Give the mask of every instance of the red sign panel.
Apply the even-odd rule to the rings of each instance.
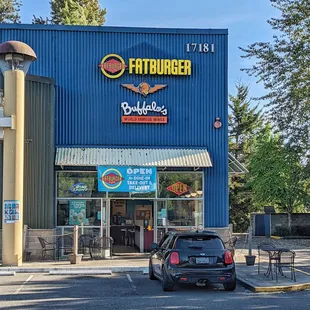
[[[167,123],[167,116],[122,116],[122,123],[152,123],[156,124],[160,123],[165,124]]]
[[[181,182],[176,182],[178,183],[173,184],[168,187],[167,186],[167,190],[174,193],[179,196],[180,195],[189,191],[190,189],[191,188],[187,185]]]

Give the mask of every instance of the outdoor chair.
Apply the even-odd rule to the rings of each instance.
[[[65,235],[57,238],[57,259],[59,260],[61,256],[66,255],[73,253],[73,238],[69,235]]]
[[[229,241],[224,242],[225,248],[229,250],[232,254],[233,258],[235,254],[235,249],[236,243],[238,239],[237,237],[233,237],[228,240]]]
[[[275,261],[275,267],[276,281],[278,281],[278,273],[286,278],[286,276],[284,273],[284,268],[288,268],[288,269],[290,272],[290,279],[296,282],[296,278],[294,265],[295,257],[296,255],[294,251],[290,250],[282,250],[284,251],[280,251],[278,257],[280,258],[279,259]]]
[[[95,237],[89,234],[82,234],[79,238],[79,252],[85,255],[86,253],[87,248],[91,257],[91,255],[90,246],[91,242],[94,238]]]
[[[106,249],[107,250],[109,250],[110,254],[110,259],[112,259],[113,253],[113,247],[114,239],[111,237],[97,237],[90,241],[90,254],[92,258],[98,258],[96,259],[105,258]]]
[[[43,261],[48,257],[52,257],[54,261],[55,257],[56,244],[54,243],[47,242],[46,240],[41,237],[37,237],[39,241],[42,248],[41,259],[41,261]],[[47,254],[50,253],[52,254]]]
[[[257,246],[258,254],[258,274],[260,273],[261,263],[262,259],[264,258],[268,259],[268,263],[269,262],[273,259],[270,256],[269,252],[264,251],[263,248],[265,247],[272,248],[276,248],[275,244],[271,242],[262,242]]]

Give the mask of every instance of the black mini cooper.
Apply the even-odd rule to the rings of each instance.
[[[236,289],[236,279],[235,264],[231,252],[225,249],[222,239],[216,233],[211,231],[195,232],[184,232],[170,232],[165,235],[158,245],[154,243],[150,245],[152,250],[149,265],[149,277],[151,280],[160,279],[162,282],[162,287],[164,291],[173,290],[177,284],[183,283],[194,284],[198,286],[205,286],[209,284],[220,283],[224,285],[225,290],[232,291]]]

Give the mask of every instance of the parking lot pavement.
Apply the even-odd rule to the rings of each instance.
[[[115,274],[104,276],[53,276],[46,274],[20,274],[8,277],[4,276],[0,278],[0,309],[114,309],[128,309],[132,310],[145,309],[210,309],[214,310],[227,308],[232,309],[277,309],[310,308],[310,292],[304,292],[269,294],[254,294],[240,286],[233,292],[226,292],[221,288],[187,287],[183,287],[173,292],[163,292],[159,281],[150,281],[147,276],[140,273],[132,273],[128,274]]]

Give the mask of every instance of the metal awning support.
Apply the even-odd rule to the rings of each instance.
[[[229,174],[244,174],[249,172],[245,166],[241,163],[240,163],[230,152],[228,157],[229,159]]]

